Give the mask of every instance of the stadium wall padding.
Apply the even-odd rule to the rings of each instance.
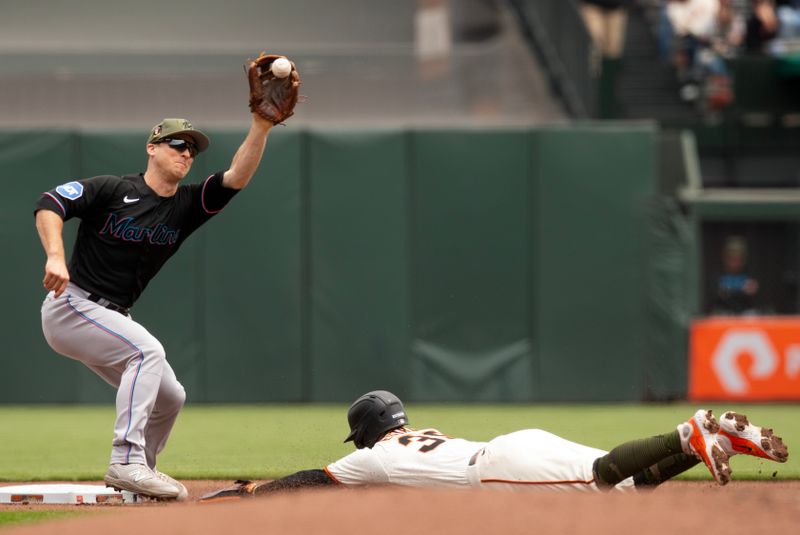
[[[264,160],[252,182],[223,212],[192,236],[150,285],[132,311],[134,316],[164,343],[171,364],[193,402],[348,401],[370,389],[390,389],[407,400],[496,402],[639,400],[651,394],[647,378],[658,372],[658,394],[666,399],[685,392],[685,339],[673,318],[652,312],[652,242],[665,236],[651,233],[657,184],[657,128],[649,124],[587,124],[583,125],[496,129],[353,129],[277,128],[271,133]],[[0,157],[5,183],[0,230],[8,297],[0,328],[5,344],[0,366],[0,402],[111,402],[113,390],[78,363],[55,354],[42,338],[39,313],[44,256],[33,223],[32,206],[40,193],[61,183],[98,174],[139,172],[145,168],[144,134],[118,131],[14,132],[0,132]],[[198,181],[228,165],[245,131],[209,131],[212,147],[197,159],[188,180]],[[65,232],[68,249],[78,225],[68,221]],[[677,272],[665,284],[678,284],[683,273]]]

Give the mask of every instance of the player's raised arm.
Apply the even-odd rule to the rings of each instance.
[[[254,114],[248,135],[233,157],[230,168],[224,173],[222,183],[226,188],[237,189],[242,189],[248,184],[255,172],[262,158],[269,132],[273,125],[272,123]]]
[[[42,209],[36,212],[36,227],[47,257],[43,286],[49,291],[55,291],[55,297],[59,297],[65,290],[69,281],[69,274],[66,263],[62,233],[63,229],[63,220],[59,215],[49,210]]]
[[[273,125],[282,123],[294,114],[294,108],[297,103],[300,78],[294,63],[282,56],[262,54],[257,59],[248,63],[247,71],[250,93],[249,104],[253,117],[247,137],[234,156],[229,170],[224,173],[222,182],[225,187],[235,189],[242,189],[249,183],[261,160],[269,131]]]

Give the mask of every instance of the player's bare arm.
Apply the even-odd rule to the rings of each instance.
[[[49,210],[39,210],[36,214],[36,226],[39,236],[47,257],[43,285],[47,291],[55,291],[55,297],[59,297],[65,290],[69,281],[69,274],[66,263],[62,234],[63,226],[63,221],[59,215]]]
[[[264,151],[269,132],[273,125],[271,122],[254,114],[249,131],[244,141],[235,154],[232,160],[230,169],[224,173],[222,183],[224,187],[239,190],[247,186],[258,167]]]

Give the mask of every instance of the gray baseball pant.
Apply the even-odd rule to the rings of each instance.
[[[58,353],[81,362],[107,382],[117,389],[116,404],[117,413],[110,463],[141,463],[155,469],[157,455],[162,451],[186,398],[185,391],[166,359],[165,350],[159,341],[131,317],[105,308],[106,300],[96,303],[87,299],[89,292],[70,282],[64,293],[57,299],[51,291],[42,304],[42,327],[47,342]]]

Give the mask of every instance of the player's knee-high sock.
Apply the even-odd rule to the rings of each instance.
[[[614,486],[625,479],[638,473],[673,455],[683,452],[677,430],[670,433],[626,442],[614,448],[607,454],[594,461],[593,470],[596,483],[600,486]]]
[[[637,488],[648,487],[654,487],[691,468],[701,462],[697,456],[680,453],[666,458],[639,473],[634,475],[634,483]]]

